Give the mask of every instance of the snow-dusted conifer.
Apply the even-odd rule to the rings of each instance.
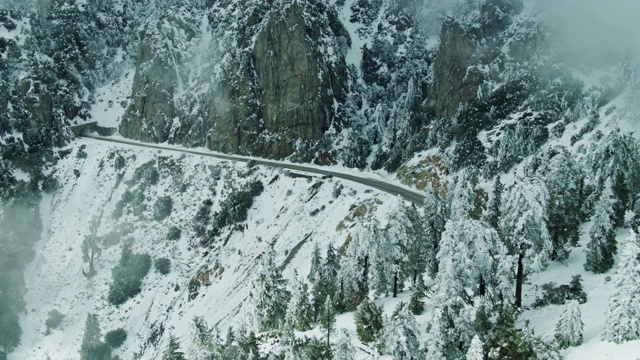
[[[335,331],[336,327],[336,315],[335,308],[331,299],[329,296],[327,296],[324,304],[322,312],[318,320],[319,325],[326,335],[327,346],[330,347],[330,337],[331,333]]]
[[[271,247],[263,256],[262,265],[257,277],[253,282],[253,289],[251,294],[253,298],[254,314],[255,325],[258,331],[266,331],[278,328],[283,322],[291,295],[286,286],[286,281],[282,276],[280,269],[275,263],[275,253]]]
[[[292,316],[293,328],[299,331],[305,331],[311,329],[311,325],[313,318],[313,308],[309,298],[308,289],[308,285],[302,281],[296,281],[295,287],[292,296],[288,309],[291,313]]]
[[[577,300],[571,300],[566,303],[565,308],[555,328],[555,338],[557,343],[560,348],[565,348],[573,346],[579,346],[582,342],[584,325],[581,318],[581,313],[579,308],[579,304]]]
[[[603,190],[596,204],[592,220],[592,226],[589,233],[591,239],[587,246],[587,254],[586,258],[585,269],[597,273],[604,273],[613,267],[615,254],[617,250],[613,220],[614,212],[614,206],[616,202],[612,189],[612,183],[609,178],[605,183]]]
[[[310,283],[314,283],[316,275],[316,273],[320,271],[322,260],[320,252],[320,248],[318,243],[317,240],[314,244],[314,247],[312,252],[311,261],[311,266],[310,271],[307,278],[308,279]]]
[[[436,308],[433,313],[433,317],[428,326],[424,351],[426,359],[435,360],[446,360],[444,352],[444,335],[441,327],[442,319],[442,312],[440,309]]]
[[[424,283],[424,279],[421,274],[418,278],[410,298],[409,304],[408,306],[410,311],[415,315],[420,315],[424,310],[424,299],[426,292],[425,284]]]
[[[109,347],[100,340],[101,335],[100,332],[99,322],[96,314],[88,314],[85,323],[85,327],[82,342],[79,353],[81,360],[104,359],[109,358]]]
[[[550,258],[552,246],[547,227],[547,207],[549,195],[545,185],[540,180],[533,178],[527,178],[518,181],[508,190],[501,213],[503,214],[500,223],[500,230],[508,247],[510,254],[517,256],[515,304],[518,308],[521,304],[522,294],[522,285],[525,273],[528,273],[545,268]]]
[[[640,255],[640,246],[635,232],[631,231],[624,245],[619,262],[619,266],[612,279],[614,290],[610,297],[606,315],[605,328],[602,335],[602,339],[619,343],[636,339],[640,339],[640,323],[638,320],[640,317],[640,262],[638,258]]]
[[[500,216],[500,210],[502,202],[502,198],[504,187],[500,180],[500,177],[496,177],[494,181],[492,192],[487,204],[486,209],[483,215],[483,220],[497,230],[498,228]]]
[[[354,317],[358,337],[361,342],[367,344],[371,343],[377,340],[381,334],[384,327],[382,308],[378,306],[367,298],[357,307]]]
[[[478,336],[479,335],[475,335],[472,340],[469,348],[466,354],[465,359],[466,360],[484,360],[484,352],[483,348],[484,344],[483,343]]]
[[[351,341],[351,339],[348,333],[344,328],[339,332],[340,334],[338,340],[334,348],[333,353],[333,360],[354,360],[356,350]]]
[[[168,344],[163,353],[162,360],[186,360],[183,353],[180,349],[179,341],[176,336],[170,335]]]
[[[457,178],[454,188],[449,194],[449,219],[454,221],[470,219],[474,217],[475,203],[475,195],[473,191],[473,188],[468,178],[463,171]]]
[[[189,344],[187,347],[187,357],[192,360],[205,360],[210,358],[214,350],[214,340],[211,329],[210,330],[205,320],[201,317],[194,317],[191,324],[188,337],[189,339]]]
[[[428,273],[431,278],[435,278],[438,268],[437,254],[439,249],[439,245],[446,221],[445,208],[444,203],[434,188],[429,183],[425,191],[424,212],[424,216],[425,252],[425,260]]]
[[[401,302],[396,308],[392,316],[385,327],[384,333],[381,339],[382,341],[381,347],[386,354],[394,356],[397,359],[418,359],[420,355],[420,344],[418,340],[419,332],[414,316],[408,308],[407,303]]]
[[[424,230],[422,219],[416,207],[412,205],[410,206],[402,206],[403,217],[406,219],[405,224],[405,232],[408,238],[408,242],[404,251],[405,259],[401,264],[403,277],[410,280],[414,286],[418,280],[424,273],[427,267],[426,250],[428,245],[427,241],[427,237]]]

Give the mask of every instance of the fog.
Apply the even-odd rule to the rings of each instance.
[[[640,1],[636,0],[527,0],[527,4],[531,6],[533,11],[541,13],[549,25],[551,32],[551,41],[561,58],[579,65],[611,65],[630,60],[638,55],[640,48]]]

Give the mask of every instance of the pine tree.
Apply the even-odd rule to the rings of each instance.
[[[473,188],[465,172],[462,172],[457,178],[453,191],[449,192],[449,219],[454,221],[461,220],[465,220],[474,218],[475,208],[475,195],[473,191]]]
[[[280,341],[281,345],[281,356],[284,356],[284,360],[292,360],[299,359],[299,356],[297,352],[297,346],[294,329],[294,324],[295,320],[291,311],[288,311],[285,318],[281,331]]]
[[[319,316],[325,300],[327,296],[335,298],[338,291],[337,280],[340,267],[338,260],[336,251],[332,244],[329,244],[324,262],[321,262],[317,267],[312,285],[314,320]]]
[[[317,241],[314,243],[314,247],[311,258],[311,264],[310,271],[307,278],[309,282],[313,284],[315,280],[316,274],[320,270],[322,262],[322,260],[320,252],[320,248],[318,243]]]
[[[162,360],[186,360],[182,351],[180,351],[180,345],[176,336],[170,335],[168,344],[163,353]]]
[[[444,231],[446,220],[444,203],[429,183],[425,191],[424,216],[425,250],[425,256],[426,266],[428,273],[431,278],[435,278],[438,271],[438,264],[437,255],[442,233]]]
[[[313,318],[313,307],[308,296],[308,285],[301,281],[297,281],[288,309],[292,312],[293,322],[293,328],[299,331],[305,331],[311,329],[311,325]]]
[[[355,348],[352,343],[348,332],[343,328],[341,332],[340,330],[340,335],[334,349],[333,360],[350,360],[354,359],[356,352]]]
[[[479,335],[475,335],[472,340],[469,348],[466,354],[465,359],[466,360],[484,360],[484,352],[483,348],[484,344],[483,343],[478,336]]]
[[[346,255],[340,258],[340,267],[338,280],[340,307],[343,309],[355,310],[367,295],[369,291],[370,249],[371,229],[378,226],[377,222],[371,220],[363,225],[356,227],[352,233],[352,238],[347,249]]]
[[[550,195],[548,210],[549,217],[548,222],[548,227],[553,246],[551,260],[565,261],[569,254],[570,246],[576,246],[579,237],[578,228],[581,222],[582,193],[582,174],[574,158],[568,150],[560,145],[546,150],[531,160],[527,166],[526,171],[531,177],[535,176],[544,181]]]
[[[442,311],[436,307],[433,312],[433,316],[428,326],[424,352],[426,359],[439,360],[446,360],[444,352],[444,336],[443,331],[440,325],[442,324]]]
[[[551,255],[552,247],[547,227],[547,207],[549,196],[545,185],[537,179],[523,179],[516,182],[508,192],[501,212],[503,216],[500,221],[500,231],[504,238],[510,254],[517,256],[516,288],[515,295],[515,305],[520,308],[522,299],[522,286],[525,274],[545,268]]]
[[[85,324],[85,329],[82,342],[79,353],[81,360],[110,360],[110,348],[100,340],[101,337],[99,323],[96,314],[88,314]]]
[[[275,263],[275,254],[272,248],[264,254],[261,268],[256,278],[253,283],[252,292],[254,310],[253,312],[256,328],[260,331],[266,331],[279,328],[284,320],[286,312],[291,296],[290,292],[286,289],[286,281],[282,276],[280,269]]]
[[[555,328],[555,338],[557,343],[560,348],[565,348],[582,344],[583,332],[584,325],[581,319],[581,313],[579,308],[579,304],[577,300],[571,300],[566,303],[565,308]]]
[[[637,321],[640,316],[640,246],[635,232],[631,231],[624,245],[619,262],[619,266],[612,279],[614,290],[610,297],[606,315],[605,328],[602,335],[603,340],[612,341],[618,343],[631,340],[640,339],[640,323]]]
[[[328,348],[330,345],[330,337],[331,333],[335,331],[336,327],[336,314],[334,306],[331,298],[327,295],[323,309],[323,310],[318,320],[320,328],[323,329],[326,334],[326,339]]]
[[[422,274],[418,279],[412,294],[411,295],[409,303],[409,310],[415,315],[420,315],[424,310],[424,298],[426,294],[426,290]]]
[[[189,345],[187,348],[187,355],[190,360],[205,360],[209,359],[214,351],[214,338],[205,320],[201,317],[193,317],[189,331]]]
[[[362,343],[367,344],[374,342],[379,338],[384,327],[382,308],[376,305],[367,298],[365,298],[357,308],[354,318],[355,321],[357,334],[359,339]]]
[[[486,210],[483,216],[483,220],[489,224],[495,229],[498,230],[499,222],[501,215],[500,211],[502,202],[502,194],[504,190],[504,187],[500,180],[499,175],[494,181],[492,193],[487,204]]]
[[[382,338],[382,346],[385,354],[391,355],[398,359],[418,359],[420,355],[420,345],[418,339],[419,333],[414,316],[408,308],[405,302],[399,303],[385,328]]]
[[[404,251],[405,255],[405,260],[401,264],[404,279],[410,279],[414,286],[418,280],[425,272],[427,268],[427,248],[428,244],[426,235],[423,226],[422,219],[416,207],[412,204],[411,206],[403,206],[403,215],[406,220],[405,232],[407,233],[408,242]]]
[[[589,233],[591,240],[587,246],[587,254],[586,258],[585,269],[597,273],[603,273],[609,270],[613,266],[615,254],[617,250],[613,220],[614,214],[614,206],[616,202],[613,193],[611,180],[608,179],[597,203],[592,218],[592,226]]]

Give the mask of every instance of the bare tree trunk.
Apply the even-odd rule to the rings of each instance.
[[[397,270],[394,274],[393,291],[393,298],[395,298],[397,297],[398,287],[398,275]]]
[[[515,302],[515,306],[520,309],[522,300],[522,289],[524,273],[523,267],[524,249],[521,249],[518,256],[517,273],[516,279]]]

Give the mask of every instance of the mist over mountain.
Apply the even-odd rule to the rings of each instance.
[[[640,333],[635,316],[640,310],[638,220],[640,185],[640,23],[640,3],[632,0],[189,0],[0,0],[0,359],[503,359],[635,359]]]

